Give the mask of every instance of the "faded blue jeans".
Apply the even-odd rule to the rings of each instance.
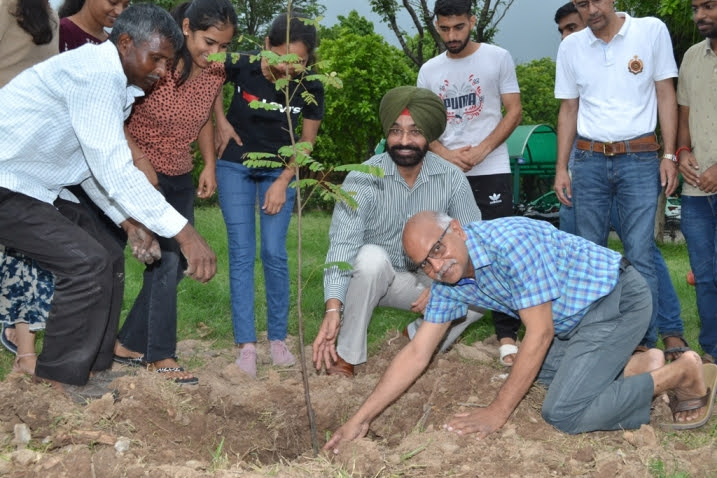
[[[598,152],[576,150],[572,168],[573,206],[575,213],[577,235],[606,247],[610,228],[610,213],[614,203],[617,209],[617,219],[622,233],[621,237],[624,247],[624,255],[643,276],[649,286],[653,302],[651,323],[641,344],[653,348],[657,340],[656,315],[657,311],[658,283],[654,259],[654,223],[658,196],[661,190],[659,171],[659,158],[656,152],[627,153],[610,157]]]
[[[240,163],[218,160],[217,165],[217,177],[219,201],[226,225],[228,238],[231,305],[235,344],[256,343],[254,295],[254,267],[256,252],[256,234],[255,230],[257,209],[259,214],[261,251],[260,255],[263,267],[267,308],[267,328],[269,340],[285,340],[287,333],[290,292],[290,287],[286,239],[296,194],[294,187],[288,187],[286,191],[286,201],[279,213],[272,215],[265,214],[261,209],[267,191],[281,173],[283,168],[249,168]]]
[[[681,223],[681,229],[686,240],[691,267],[695,277],[695,283],[698,311],[701,322],[701,328],[699,338],[700,345],[704,352],[709,354],[713,357],[717,357],[717,193],[709,196],[682,196]]]
[[[556,336],[549,349],[536,381],[548,387],[542,410],[544,420],[564,432],[573,434],[599,430],[634,429],[649,422],[651,402],[654,390],[652,376],[648,373],[625,378],[621,373],[648,327],[652,313],[650,292],[642,276],[631,265],[621,271],[617,284],[611,293],[595,302],[574,329],[561,336]]]

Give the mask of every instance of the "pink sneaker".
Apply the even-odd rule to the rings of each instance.
[[[256,349],[254,344],[245,344],[240,351],[239,356],[235,362],[241,370],[248,374],[253,378],[256,378],[257,367],[256,364]]]
[[[273,363],[276,366],[291,366],[295,364],[296,360],[287,347],[285,341],[281,340],[274,340],[270,342],[270,350]]]

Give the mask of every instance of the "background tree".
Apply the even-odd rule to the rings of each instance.
[[[372,10],[379,15],[388,25],[396,36],[405,55],[418,67],[437,54],[443,52],[445,48],[435,27],[433,19],[433,12],[427,0],[370,0]],[[477,20],[475,29],[473,33],[473,39],[479,42],[490,42],[497,31],[497,26],[515,0],[471,0]],[[404,11],[408,14],[417,33],[408,32],[399,26],[397,16]]]
[[[516,73],[521,91],[521,101],[523,114],[522,124],[539,124],[544,123],[557,128],[557,116],[561,101],[554,97],[555,69],[555,62],[549,58],[545,58],[525,63],[516,66]]]
[[[685,52],[689,47],[703,39],[697,30],[692,19],[691,5],[689,1],[681,0],[618,0],[615,5],[617,11],[625,11],[635,17],[656,16],[666,23],[672,40],[675,58],[680,64]]]
[[[263,48],[263,40],[269,25],[274,17],[286,10],[287,0],[232,0],[238,16],[238,31],[242,38],[237,43],[238,50],[247,49]],[[319,0],[292,0],[292,8],[301,10],[309,18],[318,18],[324,13],[325,8]]]
[[[384,137],[378,117],[378,109],[381,98],[391,88],[403,85],[416,85],[416,72],[411,69],[403,53],[397,48],[388,44],[382,36],[374,32],[372,23],[359,15],[355,10],[346,17],[340,16],[338,24],[321,32],[322,40],[318,51],[323,71],[339,71],[343,82],[343,89],[327,89],[325,93],[325,115],[314,153],[327,165],[361,162],[371,157],[375,145]]]

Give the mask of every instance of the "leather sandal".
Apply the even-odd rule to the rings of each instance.
[[[692,350],[684,337],[680,335],[670,335],[662,338],[664,344],[667,339],[672,338],[679,339],[683,344],[682,346],[674,347],[666,347],[663,353],[666,361],[671,361],[675,360],[681,356],[685,352]]]
[[[337,361],[330,366],[327,370],[327,375],[336,375],[343,376],[349,378],[353,378],[354,374],[354,365],[349,363],[344,360],[339,356]]]

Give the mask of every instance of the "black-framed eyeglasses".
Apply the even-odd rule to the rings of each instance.
[[[433,268],[432,264],[429,262],[429,258],[438,259],[442,258],[446,250],[446,246],[441,242],[447,233],[450,228],[450,223],[448,225],[429,251],[429,252],[425,259],[418,265],[427,275]]]

